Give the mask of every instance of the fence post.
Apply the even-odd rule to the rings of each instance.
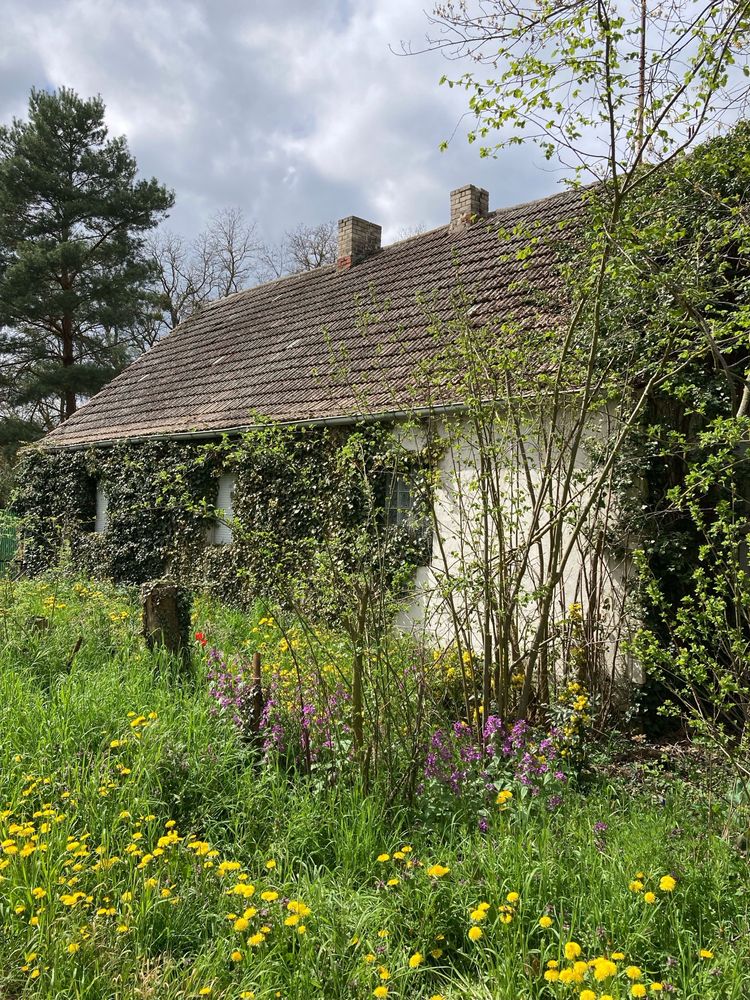
[[[190,599],[187,590],[167,581],[152,581],[141,585],[141,597],[143,617],[143,634],[149,650],[159,646],[186,659],[189,655]]]

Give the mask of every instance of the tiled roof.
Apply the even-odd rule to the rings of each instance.
[[[469,301],[471,320],[479,324],[510,319],[535,325],[554,323],[560,313],[562,292],[557,266],[559,246],[571,236],[560,224],[578,215],[583,199],[573,191],[494,213],[458,233],[445,226],[389,246],[345,272],[328,266],[261,285],[212,303],[192,316],[131,365],[44,440],[49,447],[81,446],[123,439],[230,431],[253,425],[259,415],[281,421],[315,421],[399,412],[428,401],[419,385],[421,366],[441,347],[433,319],[449,320],[455,308],[455,294],[459,288]],[[442,402],[451,402],[448,388],[443,389]]]

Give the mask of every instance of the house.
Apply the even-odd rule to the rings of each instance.
[[[442,434],[449,419],[464,421],[465,404],[450,377],[436,377],[432,364],[437,357],[451,356],[457,311],[474,328],[487,327],[506,337],[508,327],[556,330],[566,307],[565,287],[560,275],[561,256],[570,241],[570,224],[582,213],[581,193],[573,191],[490,213],[488,191],[469,185],[451,192],[449,222],[438,228],[382,248],[380,226],[352,216],[338,223],[338,263],[257,286],[205,306],[141,357],[45,439],[41,451],[67,464],[77,454],[170,441],[191,446],[241,434],[262,420],[298,427],[351,427],[364,420],[403,426],[404,448],[419,451],[428,435]],[[461,595],[462,608],[445,606],[445,581],[459,564],[476,566],[487,536],[471,534],[468,496],[476,479],[477,457],[471,439],[447,448],[437,463],[442,482],[437,490],[431,547],[417,570],[416,588],[399,616],[402,626],[448,637],[461,621],[465,646],[489,648],[482,600],[475,583],[452,588]],[[593,584],[585,552],[572,561],[560,588],[559,604],[585,607],[594,589],[602,602],[601,572]],[[224,514],[210,533],[209,547],[231,547],[234,477],[224,471],[214,485],[214,503]],[[93,532],[106,535],[111,514],[106,481],[98,481],[91,515]],[[388,497],[394,521],[408,519],[412,501],[407,482],[397,481]],[[613,595],[622,591],[622,568],[615,568],[605,589],[609,630],[618,626]],[[522,629],[514,623],[512,643],[523,644],[522,630],[534,626],[531,612]],[[602,642],[611,651],[615,642],[609,634]],[[578,641],[568,628],[566,643]]]

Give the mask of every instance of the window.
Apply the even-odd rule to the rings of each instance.
[[[233,539],[231,524],[234,515],[233,506],[233,494],[235,483],[235,475],[225,474],[219,477],[218,486],[218,493],[216,501],[216,507],[218,511],[222,512],[214,523],[211,532],[211,543],[217,545],[227,545],[232,543]]]
[[[401,525],[410,520],[414,507],[414,503],[410,486],[403,476],[395,476],[392,483],[390,499],[388,506],[388,520],[390,524]]]
[[[101,533],[107,530],[109,518],[108,513],[109,498],[105,488],[101,482],[97,482],[96,487],[95,523],[94,528],[95,532]]]
[[[415,496],[411,485],[405,477],[397,474],[392,477],[386,510],[387,523],[391,526],[399,529],[399,534],[405,536],[413,547],[416,560],[419,565],[429,565],[432,560],[432,522],[429,509],[422,499]]]

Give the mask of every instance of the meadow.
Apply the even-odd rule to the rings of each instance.
[[[190,665],[144,646],[135,594],[84,581],[48,580],[3,584],[0,622],[0,997],[14,998],[256,998],[393,998],[399,1000],[623,1000],[663,993],[682,1000],[746,1000],[750,993],[750,893],[743,817],[722,792],[722,777],[697,764],[623,753],[624,742],[589,732],[584,764],[572,760],[570,731],[561,741],[496,724],[499,742],[491,760],[479,757],[458,718],[430,730],[421,782],[408,797],[332,766],[345,689],[324,714],[311,698],[308,715],[321,749],[305,752],[321,766],[299,768],[282,714],[300,679],[284,657],[293,641],[263,610],[247,616],[200,597],[193,610],[195,645]],[[263,684],[277,695],[275,713],[266,711],[262,746],[241,727],[245,696],[236,666],[261,646],[267,666]],[[568,699],[567,728],[586,717],[586,693],[575,689]]]

